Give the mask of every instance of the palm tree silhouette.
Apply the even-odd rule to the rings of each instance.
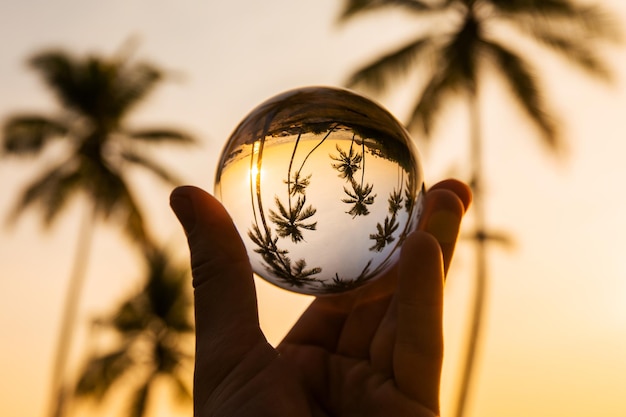
[[[340,277],[337,272],[330,281],[323,282],[321,294],[327,294],[340,292],[350,290],[361,286],[363,282],[365,282],[372,278],[374,274],[370,274],[370,270],[372,259],[370,259],[357,277],[355,278],[350,277],[346,279]]]
[[[103,335],[108,334],[116,337],[117,342],[111,349],[93,354],[87,361],[82,370],[75,389],[76,398],[91,398],[101,403],[114,386],[123,385],[132,389],[128,417],[145,417],[151,393],[157,384],[167,382],[181,400],[190,402],[191,396],[188,386],[191,380],[192,355],[183,348],[183,340],[191,336],[193,328],[190,312],[191,295],[187,287],[189,280],[189,267],[176,265],[161,248],[146,251],[146,281],[142,289],[120,304],[113,313],[95,321],[97,331]],[[134,378],[127,378],[131,373]]]
[[[306,188],[310,185],[310,181],[312,174],[305,176],[301,175],[300,170],[294,173],[289,181],[285,180],[284,181],[288,186],[288,191],[290,196],[294,196],[297,194],[305,194]]]
[[[369,184],[362,185],[358,183],[353,179],[350,182],[352,189],[351,191],[344,186],[344,192],[349,196],[341,201],[348,204],[353,204],[352,208],[347,213],[352,215],[353,218],[357,216],[364,216],[369,214],[369,210],[367,206],[373,204],[376,195],[370,195],[373,189],[373,185]]]
[[[46,167],[40,175],[26,187],[9,216],[9,221],[13,222],[29,208],[36,208],[42,211],[44,224],[49,225],[55,221],[72,199],[80,195],[87,198],[90,207],[85,212],[77,245],[77,250],[65,301],[52,378],[50,415],[62,416],[65,391],[63,381],[69,347],[72,340],[74,320],[86,269],[94,221],[105,220],[119,224],[130,238],[143,245],[149,244],[151,239],[144,223],[144,218],[125,176],[125,170],[132,166],[145,169],[170,185],[179,182],[169,170],[142,152],[148,144],[190,144],[195,141],[188,133],[165,127],[133,129],[128,124],[127,117],[153,90],[164,77],[163,71],[151,64],[143,62],[132,62],[125,53],[109,58],[94,56],[76,57],[62,50],[48,50],[35,54],[29,61],[30,66],[39,73],[62,107],[55,115],[25,113],[17,114],[7,119],[3,126],[2,156],[31,157],[47,157],[54,141],[65,146],[63,155],[50,167]]]
[[[394,190],[390,195],[388,199],[389,207],[389,213],[393,215],[396,215],[398,211],[402,208],[404,199],[400,190],[395,190],[394,188]]]
[[[253,224],[251,229],[248,232],[248,237],[259,247],[253,251],[260,254],[264,260],[266,269],[280,279],[287,283],[296,287],[301,287],[305,284],[319,281],[315,276],[322,271],[322,267],[314,267],[306,270],[307,265],[305,259],[299,259],[294,264],[289,256],[289,251],[277,248],[278,236],[274,237],[270,230],[263,233],[258,226]]]
[[[375,244],[368,250],[373,250],[378,252],[382,251],[387,244],[392,243],[395,239],[393,233],[397,230],[399,226],[396,216],[392,215],[392,217],[386,216],[383,224],[377,223],[377,233],[369,235],[370,239],[375,240]]]
[[[332,159],[338,162],[336,163],[332,163],[331,166],[339,172],[339,177],[349,180],[352,180],[355,173],[360,169],[363,156],[353,150],[352,144],[354,141],[354,137],[348,152],[346,152],[340,148],[338,144],[336,146],[337,151],[339,152],[339,156],[330,155]]]
[[[309,223],[303,222],[310,218],[318,211],[310,205],[305,208],[306,196],[298,196],[296,203],[288,209],[284,207],[279,198],[275,196],[275,202],[279,210],[279,214],[270,209],[269,214],[270,219],[277,226],[276,233],[281,237],[290,237],[293,242],[297,243],[303,240],[303,236],[300,229],[312,230],[316,229],[317,222]]]
[[[422,128],[427,134],[431,132],[434,119],[446,98],[463,95],[467,98],[470,111],[470,160],[472,176],[470,183],[474,194],[473,214],[475,231],[472,236],[476,244],[476,290],[465,362],[456,409],[456,416],[463,416],[479,340],[487,287],[487,243],[492,242],[506,242],[505,236],[491,232],[487,227],[483,192],[484,174],[481,136],[479,122],[479,83],[487,73],[500,75],[510,88],[515,98],[541,133],[542,142],[550,150],[557,150],[561,145],[557,128],[546,108],[528,55],[521,53],[502,39],[494,37],[499,32],[488,30],[499,24],[505,24],[544,47],[566,58],[573,64],[594,75],[608,80],[610,73],[597,52],[595,40],[620,40],[619,32],[601,9],[595,6],[578,5],[569,0],[446,0],[439,2],[428,2],[417,0],[347,0],[342,19],[348,19],[364,11],[400,7],[420,17],[430,17],[437,13],[451,18],[451,30],[433,30],[376,59],[355,72],[348,81],[349,86],[367,86],[379,92],[389,87],[389,81],[405,73],[419,63],[430,62],[432,66],[426,76],[423,92],[417,99],[407,123],[410,129]]]

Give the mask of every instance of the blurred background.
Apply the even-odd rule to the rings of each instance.
[[[141,327],[137,298],[160,291],[178,296],[165,304],[180,307],[176,317],[165,320],[175,334],[176,347],[163,342],[176,362],[176,382],[156,380],[154,389],[179,393],[173,396],[152,394],[141,400],[141,380],[150,380],[150,367],[140,361],[134,364],[144,370],[102,397],[103,389],[84,379],[84,387],[97,401],[67,401],[66,415],[121,415],[141,408],[147,416],[191,415],[182,387],[190,388],[192,367],[184,356],[194,345],[188,334],[187,290],[157,279],[165,269],[176,277],[185,276],[187,250],[183,234],[168,205],[168,196],[174,184],[190,183],[212,191],[216,164],[222,147],[237,123],[258,103],[286,89],[311,85],[345,86],[351,75],[365,64],[436,26],[427,14],[417,17],[408,8],[392,7],[369,11],[341,20],[349,1],[149,1],[26,0],[0,3],[0,37],[4,40],[0,60],[0,116],[4,123],[20,114],[57,115],[64,109],[29,60],[39,52],[59,49],[80,60],[89,54],[108,59],[148,62],[166,74],[123,121],[132,128],[168,126],[168,135],[145,135],[141,152],[153,165],[128,157],[128,189],[143,212],[147,233],[169,254],[167,262],[153,249],[141,251],[115,221],[95,222],[81,294],[75,315],[65,379],[73,385],[91,358],[102,358],[136,337]],[[478,99],[483,164],[482,195],[488,228],[507,234],[512,244],[490,246],[483,326],[464,417],[589,416],[626,416],[626,198],[620,187],[625,176],[626,54],[622,43],[594,42],[591,49],[612,72],[612,82],[590,77],[586,70],[550,50],[528,44],[496,24],[493,34],[518,42],[539,76],[537,85],[554,119],[564,146],[556,153],[542,145],[542,131],[533,124],[500,78],[489,72],[481,78]],[[55,145],[43,155],[18,159],[5,150],[0,159],[0,214],[4,226],[0,231],[0,404],[6,416],[40,416],[49,414],[50,387],[64,304],[88,199],[71,199],[48,229],[42,226],[43,211],[34,206],[10,222],[11,213],[23,190],[62,155],[64,148]],[[461,244],[447,281],[445,320],[446,354],[442,386],[442,416],[454,413],[475,287],[474,246],[470,238]],[[452,175],[468,182],[474,169],[468,158],[474,116],[463,99],[444,101],[428,140],[419,128],[412,130],[423,159],[427,185]],[[277,343],[312,298],[289,293],[257,280],[261,325],[272,343]],[[417,71],[386,93],[359,90],[376,98],[399,118],[407,121],[424,73]],[[626,21],[626,3],[619,0],[594,1],[619,24]],[[143,168],[165,165],[178,178],[161,182]],[[472,235],[475,221],[469,217],[464,235]],[[92,377],[104,362],[91,361]],[[135,348],[139,357],[147,342],[141,340]],[[486,5],[480,12],[489,17],[492,10]],[[161,358],[161,366],[171,372],[167,360]]]

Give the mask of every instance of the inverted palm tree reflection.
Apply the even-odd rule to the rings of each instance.
[[[374,205],[377,196],[374,192],[374,182],[366,182],[366,158],[380,159],[384,154],[380,145],[374,140],[367,141],[350,128],[336,124],[327,125],[325,131],[318,126],[301,126],[297,133],[292,129],[282,135],[265,135],[253,144],[249,158],[251,170],[250,193],[252,197],[254,221],[246,233],[255,246],[254,250],[263,260],[263,267],[283,284],[298,288],[316,289],[320,294],[344,291],[360,285],[379,273],[387,265],[384,261],[372,267],[375,258],[365,258],[364,265],[356,276],[343,276],[337,271],[325,271],[321,265],[308,266],[305,258],[292,260],[288,242],[292,245],[306,244],[308,235],[316,232],[318,223],[316,217],[319,209],[308,203],[308,188],[316,180],[316,173],[324,166],[317,164],[307,171],[307,161],[317,160],[325,149],[320,146],[328,140],[333,142],[337,153],[325,154],[321,158],[330,158],[330,166],[344,182],[342,203],[351,205],[345,212],[351,218],[371,215],[370,207]],[[410,227],[400,228],[398,214],[403,207],[411,214],[416,194],[412,189],[413,183],[403,180],[407,177],[413,178],[398,164],[398,183],[389,194],[387,213],[381,221],[373,223],[375,230],[368,235],[372,243],[368,251],[379,253],[389,245],[402,241]],[[282,183],[286,185],[284,193],[273,195],[274,208],[266,208],[261,177],[265,153],[274,141],[285,136],[294,136],[286,173]],[[346,131],[352,131],[349,147],[339,142],[347,142],[333,137],[333,133],[344,135]],[[318,140],[314,145],[310,144],[299,153],[303,140]],[[332,190],[328,189],[325,198],[333,198]]]
[[[378,276],[393,264],[398,254],[397,249],[414,226],[420,213],[420,205],[415,204],[422,192],[422,175],[417,155],[406,131],[390,114],[366,99],[344,90],[312,87],[288,92],[261,104],[236,128],[223,153],[216,179],[216,193],[229,209],[238,228],[245,232],[244,239],[255,272],[267,280],[283,288],[309,294],[321,294],[341,292],[358,286]],[[247,194],[251,200],[242,200],[241,196]]]

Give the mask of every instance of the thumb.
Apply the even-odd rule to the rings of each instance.
[[[196,329],[196,382],[209,389],[234,367],[245,353],[263,337],[259,327],[256,296],[251,266],[243,243],[230,217],[222,205],[213,197],[201,189],[189,186],[175,188],[170,197],[170,205],[184,228],[190,249],[193,280]]]

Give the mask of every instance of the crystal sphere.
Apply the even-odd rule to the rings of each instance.
[[[408,233],[415,228],[422,210],[423,176],[419,156],[407,131],[387,110],[370,100],[347,90],[323,87],[309,87],[292,90],[276,96],[259,105],[236,127],[222,153],[216,175],[215,194],[229,212],[245,244],[254,272],[264,279],[287,290],[314,295],[334,294],[356,288],[378,277],[394,264],[399,255],[399,249]]]

